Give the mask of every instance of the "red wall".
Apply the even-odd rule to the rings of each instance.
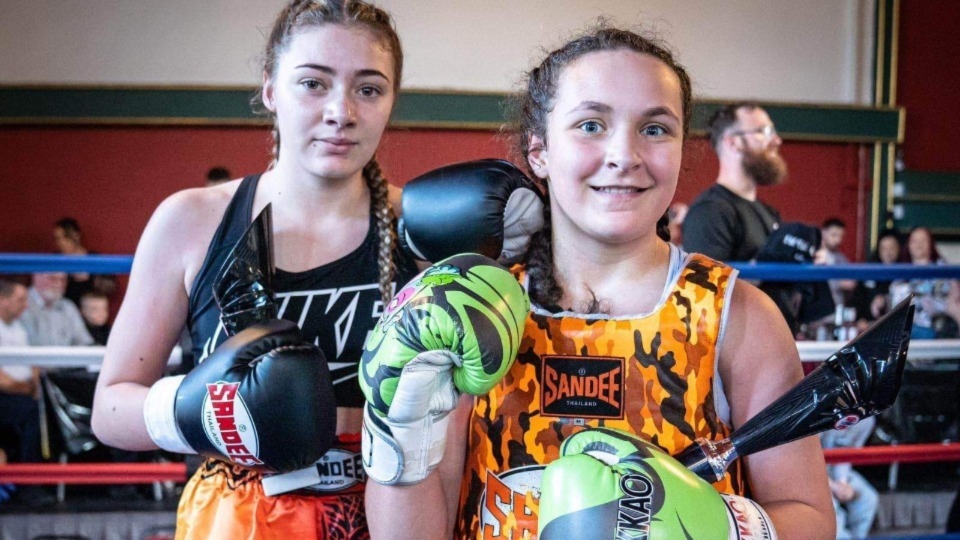
[[[131,254],[153,209],[165,197],[178,190],[202,185],[207,168],[224,164],[237,176],[260,171],[269,161],[269,131],[263,128],[133,127],[0,127],[0,148],[11,149],[0,163],[4,211],[0,213],[0,252],[52,252],[52,225],[59,217],[75,216],[83,226],[86,246],[101,253]],[[829,216],[840,216],[850,225],[845,249],[852,258],[855,254],[853,239],[863,235],[856,225],[858,145],[787,142],[782,151],[791,169],[787,185],[761,190],[760,197],[778,208],[785,219],[819,223]],[[492,131],[390,130],[381,145],[380,160],[389,179],[398,185],[421,173],[444,164],[483,157],[506,157],[506,144]],[[676,199],[688,202],[715,180],[717,160],[703,139],[689,142]]]
[[[896,98],[897,104],[906,107],[905,139],[902,145],[906,167],[912,170],[937,171],[960,171],[960,152],[957,147],[960,136],[960,71],[957,64],[960,57],[960,40],[956,37],[960,27],[960,2],[953,0],[901,0],[897,83]]]

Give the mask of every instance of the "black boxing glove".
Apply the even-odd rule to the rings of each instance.
[[[526,252],[531,236],[543,227],[543,211],[544,203],[540,190],[522,171],[507,161],[495,159],[485,159],[446,166],[426,173],[407,183],[403,190],[398,231],[401,245],[419,259],[435,262],[456,254],[470,252],[483,254],[504,264],[519,262]]]
[[[285,320],[273,320],[250,326],[221,344],[207,359],[185,376],[163,378],[152,386],[144,404],[144,417],[149,435],[159,448],[178,453],[198,453],[261,471],[285,472],[309,466],[322,457],[335,441],[336,407],[326,361],[318,348],[304,341],[296,324]]]

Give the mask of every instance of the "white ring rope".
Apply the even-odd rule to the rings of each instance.
[[[106,348],[102,346],[30,346],[26,347],[0,347],[0,366],[7,365],[26,365],[39,367],[56,368],[81,367],[98,368],[102,363]],[[181,363],[182,355],[181,347],[177,346],[173,350],[168,360],[168,367],[175,367]]]
[[[46,347],[0,347],[0,365],[26,365],[52,368],[75,367],[96,367],[102,363],[105,347],[101,346]],[[908,361],[920,362],[953,360],[960,359],[960,339],[938,339],[934,340],[911,340],[908,356]],[[801,360],[807,362],[823,361],[843,346],[846,342],[834,341],[799,341],[797,345]],[[182,356],[180,348],[176,346],[170,355],[168,366],[172,367],[180,364]]]

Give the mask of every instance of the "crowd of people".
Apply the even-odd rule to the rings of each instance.
[[[531,534],[554,525],[511,513],[515,500],[540,491],[540,477],[576,490],[579,464],[560,451],[586,425],[618,429],[596,435],[606,447],[630,446],[655,470],[667,462],[650,444],[674,454],[701,438],[720,440],[802,378],[795,342],[838,317],[861,327],[878,318],[909,293],[916,296],[915,338],[955,337],[960,316],[960,291],[955,280],[906,280],[752,285],[724,263],[750,261],[846,264],[842,247],[846,224],[833,217],[819,227],[783,221],[778,210],[760,199],[761,189],[786,182],[788,169],[773,120],[760,104],[743,102],[719,107],[709,123],[709,137],[720,163],[717,182],[687,206],[674,200],[693,104],[690,76],[664,45],[643,35],[602,24],[546,55],[529,74],[518,101],[514,149],[525,170],[508,173],[512,191],[538,192],[537,230],[530,230],[512,271],[530,295],[518,360],[477,397],[461,395],[464,376],[453,383],[450,365],[430,365],[437,384],[390,365],[369,374],[367,336],[376,333],[378,315],[397,316],[446,296],[422,297],[424,289],[402,288],[427,264],[400,248],[396,230],[401,191],[388,183],[374,157],[400,89],[403,54],[389,15],[368,3],[292,2],[279,14],[266,44],[260,104],[274,122],[274,163],[265,172],[234,180],[221,166],[209,170],[206,187],[175,193],[157,209],[138,246],[130,282],[111,337],[111,300],[118,294],[115,278],[84,273],[38,273],[27,283],[0,280],[0,346],[108,345],[93,407],[93,429],[104,443],[132,451],[164,450],[208,457],[186,485],[178,511],[179,534],[192,538],[279,535],[410,536],[395,523],[414,520],[418,528],[469,537],[506,527]],[[864,537],[876,511],[877,492],[850,467],[825,467],[817,440],[808,437],[747,458],[710,486],[681,467],[663,485],[698,500],[697,526],[725,527],[727,509],[748,507],[757,533],[773,527],[788,537]],[[209,449],[200,421],[174,409],[174,403],[200,402],[197,392],[222,382],[209,372],[221,363],[250,366],[251,349],[275,356],[328,359],[331,402],[314,404],[322,418],[283,387],[262,380],[251,383],[275,416],[330,423],[335,435],[323,450],[367,471],[325,476],[288,441],[257,440],[261,450],[311,472],[296,479],[263,476],[264,468]],[[236,333],[220,311],[217,283],[254,216],[270,214],[276,249],[268,285],[287,300],[276,315],[302,327],[272,326],[259,335]],[[5,364],[0,371],[0,424],[13,440],[5,440],[0,462],[41,462],[38,392],[40,369]],[[918,228],[902,239],[894,230],[882,233],[870,261],[944,265],[929,230]],[[623,375],[608,404],[586,399],[551,402],[548,375],[575,377],[601,369]],[[437,400],[411,426],[388,415],[389,401],[366,383],[394,370],[405,398],[439,387]],[[53,228],[58,253],[88,255],[77,220],[65,218]],[[824,434],[822,446],[862,445],[873,425],[864,423],[857,432]],[[193,362],[176,377],[166,372],[170,349],[181,340]],[[464,182],[490,182],[490,165],[467,166],[452,176]],[[424,459],[421,469],[391,475],[398,453]],[[434,225],[455,238],[490,218]],[[411,332],[402,342],[417,351],[435,336]],[[575,512],[542,508],[544,518],[563,523]],[[706,493],[691,494],[676,485],[706,485]],[[508,216],[493,216],[500,227],[508,229]],[[30,489],[14,489],[14,497],[28,497]],[[441,182],[428,174],[413,183]],[[405,245],[417,235],[407,229]]]
[[[116,276],[81,272],[39,272],[26,276],[0,276],[0,347],[57,346],[106,346],[111,332],[115,303],[119,298]],[[45,406],[41,398],[41,376],[50,370],[4,362],[0,366],[0,463],[38,463],[51,459],[51,455],[42,455],[41,446],[49,446],[50,440],[41,441],[41,407]],[[52,232],[53,252],[64,255],[80,256],[97,254],[85,245],[80,224],[76,218],[65,217],[54,222]],[[0,505],[5,501],[35,506],[54,502],[51,490],[37,486],[17,486],[5,484],[0,487]],[[231,179],[231,172],[223,166],[214,166],[207,173],[203,184],[209,188]],[[108,458],[120,461],[136,461],[138,456],[108,448]],[[85,406],[89,406],[93,398],[93,387],[84,383],[86,387],[78,391]],[[136,494],[130,490],[114,485],[109,492],[123,498]],[[186,338],[185,363],[190,364],[190,345]],[[76,370],[53,370],[62,375]]]
[[[0,347],[105,345],[110,331],[109,299],[116,293],[116,282],[113,277],[81,273],[45,272],[32,274],[28,283],[0,277]],[[30,463],[42,461],[41,448],[40,381],[41,369],[27,365],[12,365],[4,363],[0,367],[0,427],[5,435],[0,451],[6,461]],[[83,245],[79,223],[71,217],[56,222],[52,231],[56,248],[61,254],[84,255],[90,252]],[[39,487],[23,486],[11,492],[11,496],[29,503],[52,502],[52,495]]]

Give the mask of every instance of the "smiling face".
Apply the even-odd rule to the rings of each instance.
[[[529,160],[535,174],[548,181],[555,238],[592,239],[603,243],[620,244],[655,234],[656,223],[673,199],[679,174],[683,141],[683,112],[679,77],[671,68],[653,56],[624,49],[589,53],[568,64],[559,77],[554,103],[547,120],[546,141],[532,140]]]
[[[264,77],[263,101],[266,108],[276,114],[280,140],[278,168],[299,169],[321,178],[336,179],[358,177],[364,165],[372,158],[387,124],[395,99],[395,68],[392,53],[370,30],[358,25],[325,24],[318,26],[309,26],[295,31],[284,51],[280,54],[273,77]]]

